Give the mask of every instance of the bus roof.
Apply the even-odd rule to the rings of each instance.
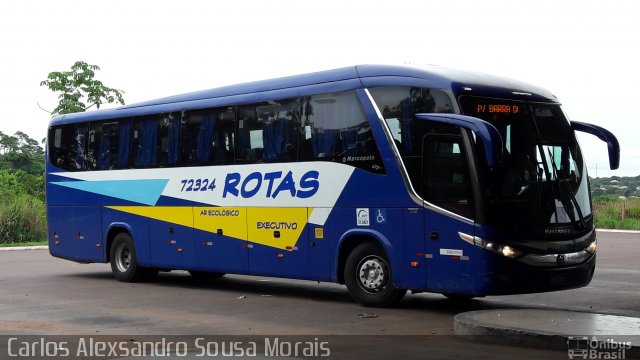
[[[468,94],[499,97],[514,97],[514,94],[527,94],[527,100],[556,102],[555,96],[546,90],[515,80],[471,72],[456,70],[438,66],[416,67],[381,65],[360,65],[349,67],[227,86],[206,90],[193,92],[122,106],[117,108],[61,115],[53,118],[50,125],[136,116],[191,109],[240,104],[269,100],[305,96],[322,92],[333,92],[350,90],[365,87],[388,86],[425,86],[453,91],[458,94],[465,90]]]

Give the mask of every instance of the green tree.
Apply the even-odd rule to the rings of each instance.
[[[52,111],[52,115],[57,115],[78,112],[82,112],[94,106],[99,109],[102,103],[115,103],[124,104],[123,91],[105,86],[101,81],[94,79],[96,71],[100,69],[97,65],[91,65],[82,61],[78,61],[72,66],[70,71],[54,72],[49,73],[47,79],[40,83],[41,86],[46,86],[55,93],[60,93],[59,97],[59,105]]]
[[[37,141],[31,138],[26,134],[20,131],[16,132],[13,136],[7,135],[0,131],[0,170],[22,170],[27,173],[41,176],[44,172],[44,151]]]

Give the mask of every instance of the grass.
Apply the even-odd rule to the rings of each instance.
[[[640,230],[640,199],[628,199],[623,201],[619,199],[610,197],[594,198],[594,220],[596,228],[612,229]]]
[[[0,244],[37,242],[47,238],[46,227],[45,205],[42,201],[30,195],[20,194],[5,193],[1,194],[4,201],[0,205]]]
[[[41,241],[39,242],[33,242],[13,243],[0,243],[0,248],[3,247],[14,247],[33,246],[47,246],[49,242],[45,241]]]

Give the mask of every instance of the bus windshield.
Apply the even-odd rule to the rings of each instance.
[[[514,233],[526,230],[533,234],[552,236],[572,235],[588,230],[592,212],[590,204],[588,180],[586,169],[579,146],[568,122],[558,104],[545,104],[465,96],[461,98],[461,106],[464,114],[482,119],[492,124],[502,136],[504,160],[501,166],[487,174],[487,191],[488,223],[497,227]]]

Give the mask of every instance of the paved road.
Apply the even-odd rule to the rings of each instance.
[[[589,287],[555,293],[484,298],[462,304],[452,302],[437,293],[408,295],[396,309],[373,309],[361,307],[353,303],[343,286],[315,282],[229,275],[222,279],[208,282],[195,282],[184,272],[163,273],[154,283],[128,284],[114,281],[107,264],[78,264],[54,258],[44,250],[0,252],[0,335],[111,335],[115,336],[168,335],[176,336],[197,335],[241,335],[294,337],[300,334],[328,340],[334,348],[333,355],[352,355],[355,359],[364,356],[424,358],[426,353],[439,357],[512,358],[566,358],[567,353],[506,347],[472,342],[453,335],[453,316],[464,311],[503,308],[531,308],[572,310],[640,317],[640,234],[599,233],[597,273]],[[372,313],[377,316],[369,318],[363,315]]]

